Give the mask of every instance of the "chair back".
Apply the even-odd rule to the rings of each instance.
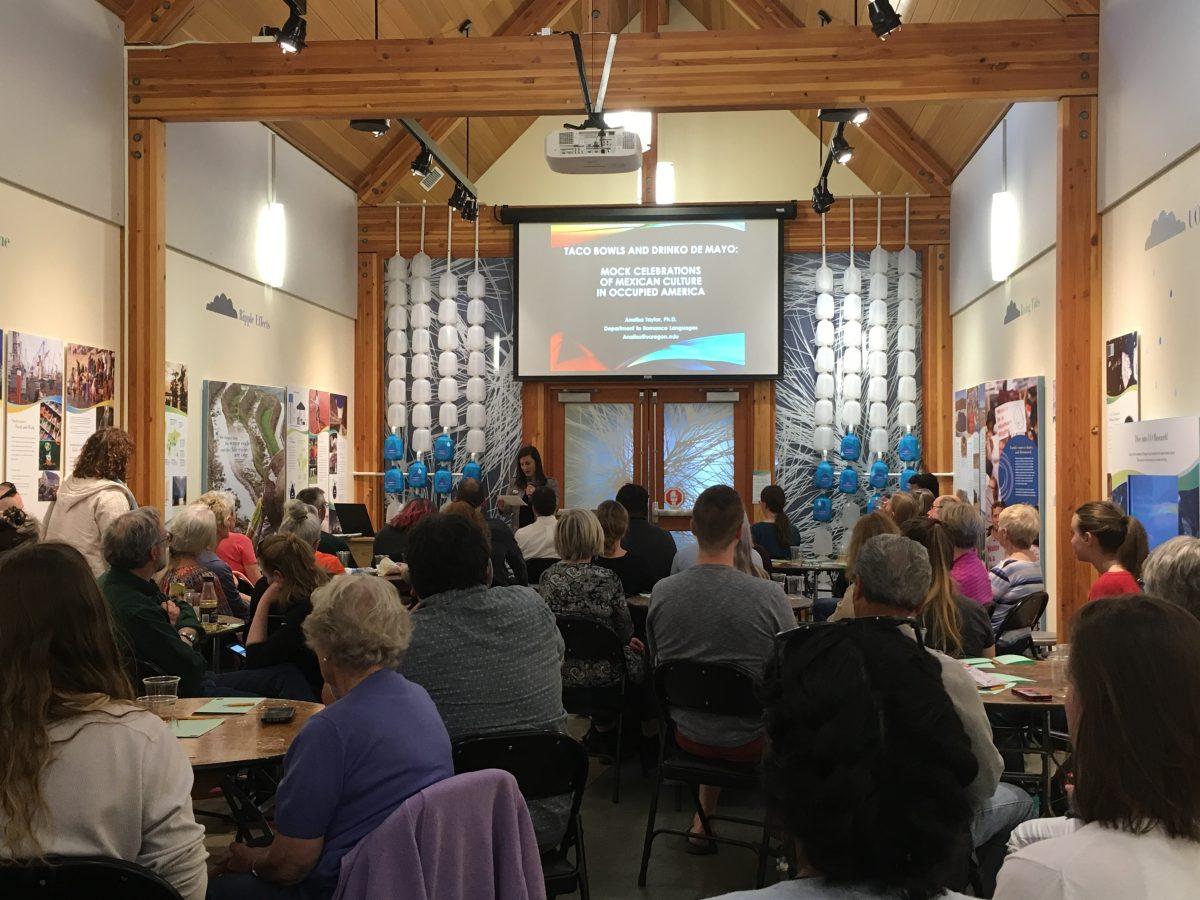
[[[754,680],[744,669],[730,663],[674,660],[659,665],[655,672],[655,687],[661,710],[672,708],[730,716],[750,716],[762,714],[762,706]]]
[[[140,865],[122,860],[103,857],[50,857],[43,863],[13,862],[0,865],[0,896],[36,900],[73,900],[80,897],[118,897],[122,900],[182,900],[180,893],[165,879]]]
[[[557,617],[557,625],[565,643],[565,657],[572,660],[594,662],[606,661],[610,663],[614,672],[624,673],[625,661],[624,650],[620,640],[612,629],[594,620],[578,616],[563,615]]]
[[[1002,635],[1008,631],[1034,628],[1044,613],[1048,604],[1048,592],[1038,592],[1021,599],[1007,614],[998,633]]]
[[[536,588],[543,573],[549,568],[560,560],[556,558],[533,558],[526,560],[526,565],[529,583],[529,585]]]

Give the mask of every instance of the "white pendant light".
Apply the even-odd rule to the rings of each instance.
[[[425,330],[417,330],[412,333],[411,338],[411,346],[413,354],[428,354],[432,352],[432,343],[430,333]]]
[[[414,332],[420,329],[428,329],[432,324],[432,315],[430,305],[423,303],[415,303],[409,307],[409,326]]]
[[[398,429],[406,427],[406,409],[404,405],[399,403],[395,404],[390,404],[387,409],[386,418],[388,426],[393,429]]]
[[[439,379],[437,396],[440,403],[453,403],[457,401],[458,397],[458,384],[455,378],[449,377]]]
[[[468,276],[466,284],[466,292],[468,297],[472,299],[482,299],[486,294],[486,282],[484,274],[477,269]],[[476,255],[476,264],[479,258]]]
[[[862,340],[862,326],[858,320],[848,319],[843,322],[842,329],[842,335],[843,345],[851,348],[861,346]]]
[[[438,335],[438,346],[439,350],[457,350],[460,345],[457,328],[451,325],[443,325],[440,329]]]
[[[862,394],[862,384],[861,375],[857,373],[848,373],[843,376],[843,399],[860,399]]]
[[[888,423],[888,412],[886,403],[882,402],[873,402],[869,404],[868,413],[868,424],[873,428],[886,428]]]
[[[412,304],[428,304],[432,299],[432,293],[431,284],[427,277],[413,277],[410,281],[408,286],[409,302]]]
[[[832,321],[825,319],[817,321],[814,333],[814,338],[815,344],[819,347],[832,347],[835,342],[835,329]]]
[[[886,428],[880,427],[876,427],[871,429],[869,440],[869,453],[881,457],[887,452],[888,442],[888,436]]]
[[[440,276],[439,283],[439,296],[444,299],[451,299],[457,297],[459,285],[457,276],[448,270]]]
[[[1006,280],[1016,267],[1017,261],[1019,225],[1019,214],[1015,196],[1007,189],[1007,117],[1001,122],[1002,130],[1002,190],[992,195],[990,218],[990,252],[991,274],[994,281],[999,282]]]
[[[486,347],[486,333],[483,325],[472,325],[468,328],[466,345],[469,351],[480,352],[484,351]]]
[[[407,353],[409,349],[408,337],[404,331],[392,331],[387,336],[385,342],[387,352],[392,355],[398,355]]]
[[[389,307],[400,306],[406,304],[408,300],[408,285],[404,282],[399,282],[387,281],[385,284],[385,304]]]
[[[886,378],[887,372],[887,352],[873,351],[868,354],[867,370],[870,376]]]
[[[869,308],[868,319],[868,324],[872,326],[886,326],[888,323],[888,312],[886,298],[872,300]]]
[[[915,351],[915,330],[913,326],[906,325],[899,327],[897,335],[897,346],[900,351]]]
[[[483,429],[470,429],[467,434],[466,449],[469,454],[476,455],[480,455],[484,453],[485,443],[485,435]]]
[[[868,383],[868,401],[874,404],[885,404],[887,400],[888,388],[886,379],[881,377],[870,377]]]
[[[911,300],[903,300],[898,304],[897,313],[897,321],[900,326],[915,326],[917,322],[917,308],[915,302]]]
[[[888,279],[886,274],[872,274],[869,291],[869,296],[872,301],[877,301],[886,300],[888,293]]]
[[[388,307],[386,315],[386,324],[388,329],[392,331],[403,331],[407,329],[408,325],[408,311],[406,306],[402,305],[396,305]]]
[[[861,423],[861,403],[856,400],[847,400],[843,402],[842,411],[842,423],[844,428],[848,429],[855,429],[859,427]]]
[[[467,307],[467,321],[469,325],[482,325],[486,322],[487,310],[485,300],[476,298],[469,301]]]
[[[862,315],[862,303],[859,294],[848,294],[843,299],[843,319],[857,322],[861,321]]]
[[[814,447],[818,452],[827,453],[833,450],[835,441],[834,430],[829,426],[817,426],[814,430]]]
[[[390,404],[403,404],[406,400],[406,383],[400,379],[393,379],[388,382],[387,389],[387,402]]]
[[[844,374],[857,374],[862,372],[862,355],[861,350],[857,347],[850,347],[844,351],[842,363],[842,370]]]
[[[903,376],[899,378],[898,384],[897,397],[900,402],[915,402],[916,398],[916,382],[914,377],[908,376]]]
[[[882,326],[872,326],[869,331],[869,348],[871,352],[887,352],[887,329]]]
[[[897,421],[900,426],[907,429],[915,428],[917,423],[916,406],[914,402],[903,402],[898,405]]]
[[[814,358],[814,368],[817,373],[833,373],[835,366],[835,357],[832,347],[824,346],[818,348]]]
[[[430,258],[424,251],[425,221],[426,206],[423,200],[421,208],[420,243],[419,251],[412,258],[409,265],[410,276],[414,278],[427,279],[431,276],[432,262]]]
[[[440,300],[438,308],[438,320],[443,325],[455,325],[458,320],[458,309],[456,300],[453,297]]]
[[[818,295],[815,308],[815,315],[817,319],[824,319],[833,320],[835,313],[834,297],[828,293],[822,293]]]

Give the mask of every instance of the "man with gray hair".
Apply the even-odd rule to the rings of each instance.
[[[1200,538],[1189,536],[1177,536],[1163,543],[1152,552],[1143,565],[1143,578],[1146,592],[1182,606],[1200,620]]]
[[[299,688],[312,693],[294,665],[212,675],[206,672],[206,662],[194,646],[204,632],[190,603],[174,601],[162,593],[152,576],[167,565],[171,537],[155,508],[143,506],[117,517],[102,536],[101,552],[109,568],[97,581],[113,613],[119,644],[125,657],[163,674],[180,676],[180,696],[295,696],[285,692]]]
[[[978,765],[977,775],[967,791],[975,810],[971,833],[976,847],[995,841],[1004,842],[1013,828],[1033,815],[1033,800],[1021,789],[1000,781],[1004,761],[992,741],[992,729],[974,682],[961,662],[928,647],[941,666],[942,684],[964,727]],[[886,617],[915,618],[930,588],[932,576],[927,550],[918,543],[902,535],[884,534],[868,539],[862,546],[856,560],[855,618]]]
[[[298,492],[295,499],[312,506],[316,511],[319,522],[322,526],[316,551],[335,556],[340,552],[348,552],[351,548],[346,540],[325,530],[323,526],[327,519],[327,500],[323,490],[316,487],[309,487]]]

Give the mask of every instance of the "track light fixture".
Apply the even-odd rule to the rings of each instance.
[[[839,123],[830,146],[830,152],[834,161],[841,165],[846,165],[853,157],[853,147],[849,144],[844,135],[845,123]]]
[[[420,178],[424,178],[429,174],[433,161],[432,152],[422,144],[420,151],[414,159],[410,166],[412,174]]]
[[[813,189],[812,196],[812,207],[817,214],[822,215],[829,211],[835,203],[835,198],[829,189],[827,183],[827,178],[824,175]]]
[[[448,203],[451,208],[463,212],[466,206],[474,199],[467,189],[460,183],[456,183],[455,188]]]
[[[869,117],[869,111],[865,108],[823,108],[818,111],[819,121],[833,123],[848,123],[859,126],[865,123]]]
[[[386,119],[352,119],[349,124],[352,129],[362,132],[370,134],[377,138],[382,137],[387,133],[390,127],[390,122]]]
[[[289,9],[289,16],[282,27],[262,26],[259,32],[260,37],[273,37],[284,54],[301,52],[306,45],[307,23],[303,17],[306,13],[307,0],[284,0]]]
[[[884,40],[894,31],[900,30],[902,23],[899,15],[892,6],[891,0],[869,0],[869,15],[873,32],[879,39]]]

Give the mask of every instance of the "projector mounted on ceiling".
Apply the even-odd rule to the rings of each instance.
[[[545,156],[549,167],[552,171],[564,174],[601,174],[636,172],[642,165],[643,148],[640,136],[621,127],[608,128],[602,112],[607,85],[618,35],[610,35],[600,86],[593,107],[579,35],[570,31],[583,96],[586,118],[581,125],[566,123],[563,129],[551,132],[545,139]]]

